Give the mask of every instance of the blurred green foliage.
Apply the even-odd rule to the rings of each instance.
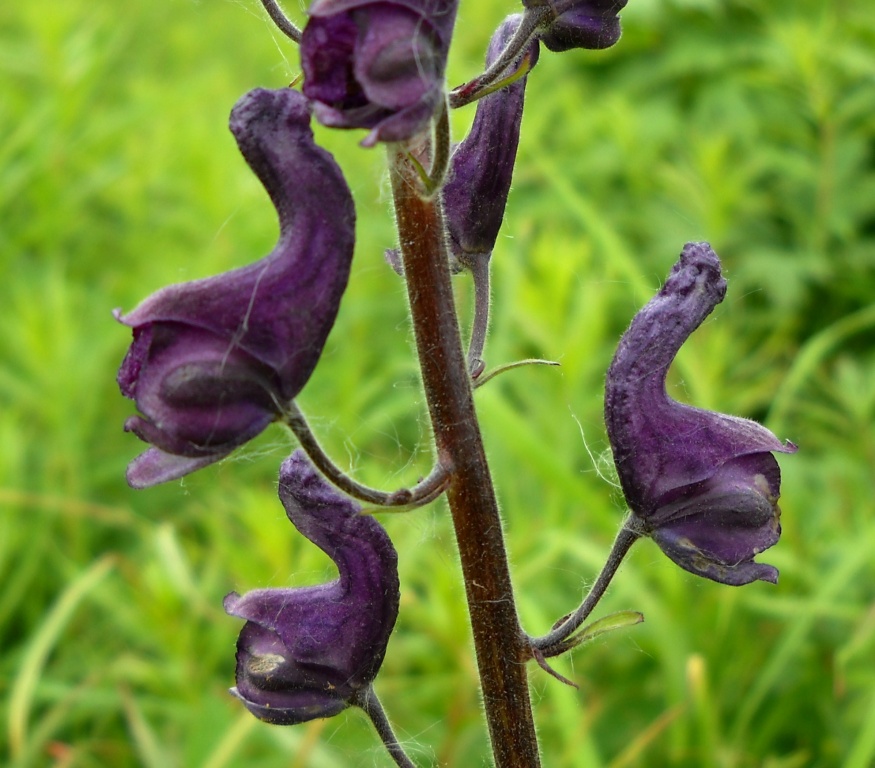
[[[487,353],[490,364],[533,356],[559,359],[563,367],[517,369],[478,391],[477,401],[504,512],[524,626],[536,634],[574,607],[600,567],[624,510],[613,481],[601,414],[603,375],[624,325],[659,284],[686,240],[708,239],[723,258],[730,281],[729,297],[682,351],[669,383],[677,399],[761,420],[802,449],[784,458],[784,540],[763,558],[781,568],[781,584],[731,589],[680,572],[647,541],[636,548],[598,612],[642,609],[645,624],[600,638],[556,666],[581,685],[578,692],[533,669],[531,677],[546,766],[597,768],[665,765],[695,768],[864,768],[875,764],[875,518],[875,18],[869,0],[629,0],[621,42],[610,51],[544,55],[531,79],[515,186],[494,262],[494,326]],[[240,158],[225,124],[232,103],[251,86],[283,86],[297,74],[296,50],[271,28],[256,2],[131,1],[120,6],[78,0],[0,5],[0,762],[9,766],[191,768],[388,765],[362,717],[354,712],[285,730],[257,723],[228,694],[239,622],[222,614],[221,599],[231,589],[310,583],[332,577],[328,560],[291,530],[275,497],[276,470],[293,443],[278,426],[225,462],[167,487],[133,493],[122,480],[125,465],[142,447],[120,427],[130,409],[113,382],[130,335],[110,317],[166,283],[210,274],[249,262],[271,248],[277,227],[265,194]],[[429,470],[430,452],[401,283],[381,257],[394,238],[381,151],[357,148],[358,134],[317,132],[345,169],[360,212],[353,280],[325,355],[300,401],[329,450],[363,481],[391,489]],[[486,750],[464,604],[447,511],[441,504],[384,520],[400,551],[403,611],[377,686],[411,754],[423,765],[484,765]],[[463,0],[451,60],[451,84],[476,75],[490,31],[515,5],[504,0]],[[472,119],[470,108],[452,116],[458,136]],[[459,304],[467,317],[470,287],[459,278]]]

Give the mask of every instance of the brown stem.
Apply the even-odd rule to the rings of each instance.
[[[440,464],[454,468],[447,494],[457,538],[488,727],[497,768],[536,768],[540,763],[528,687],[525,661],[529,655],[528,640],[518,621],[502,531],[502,525],[471,394],[471,386],[461,342],[453,298],[439,195],[428,201],[421,196],[422,185],[403,145],[390,160],[398,229],[411,312],[424,386]]]

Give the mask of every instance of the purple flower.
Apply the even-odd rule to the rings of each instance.
[[[444,76],[448,49],[456,14],[457,0],[314,0],[309,10],[310,19],[303,32],[301,47],[302,66],[305,77],[303,91],[314,103],[314,112],[320,122],[330,127],[371,129],[362,145],[373,146],[377,141],[392,142],[407,139],[425,129],[444,98]]]
[[[338,567],[339,578],[329,583],[299,588],[254,590],[242,596],[232,592],[225,598],[224,607],[229,614],[246,620],[237,644],[236,688],[231,690],[256,717],[274,724],[289,725],[336,714],[348,706],[353,695],[372,682],[380,668],[399,608],[399,587],[396,552],[387,534],[373,517],[360,515],[358,504],[341,495],[316,473],[301,451],[296,451],[280,468],[279,495],[289,518],[300,532],[329,555]]]
[[[500,229],[510,188],[519,140],[527,76],[479,101],[471,130],[452,155],[450,177],[443,191],[445,217],[453,253],[463,265],[470,266],[471,254],[481,254],[487,258],[493,249]],[[516,15],[507,18],[495,32],[490,42],[486,61],[487,67],[496,60],[519,26],[522,16]],[[529,57],[529,67],[533,67],[538,59],[539,47],[535,40],[524,53]]]
[[[538,2],[531,0],[524,0],[524,6],[533,7],[546,5],[552,8],[554,14],[553,20],[541,36],[541,40],[548,49],[555,52],[565,51],[573,48],[602,49],[614,45],[620,37],[620,21],[616,14],[625,7],[627,0],[550,0]]]
[[[768,430],[753,421],[691,407],[670,399],[665,390],[666,373],[682,344],[724,298],[727,283],[722,277],[719,259],[707,243],[691,243],[686,246],[661,291],[637,314],[623,337],[607,375],[605,403],[607,430],[623,492],[635,518],[634,524],[650,536],[672,560],[686,570],[725,584],[742,585],[758,579],[776,583],[778,574],[774,567],[752,561],[755,555],[774,545],[780,537],[780,471],[772,452],[794,453],[797,446],[783,443]]]
[[[246,94],[233,109],[229,123],[244,157],[266,188],[279,214],[280,238],[272,253],[256,263],[210,278],[170,286],[158,291],[125,316],[116,310],[117,320],[133,328],[133,342],[117,376],[122,393],[135,401],[142,416],[130,417],[124,427],[154,446],[131,462],[126,475],[131,486],[140,488],[175,479],[218,460],[262,431],[277,415],[282,404],[295,397],[311,375],[335,319],[348,278],[353,250],[355,213],[349,190],[332,156],[314,144],[307,101],[301,94],[288,89],[273,91],[259,89]]]

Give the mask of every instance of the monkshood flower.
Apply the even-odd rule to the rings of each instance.
[[[797,446],[782,442],[766,428],[752,421],[683,405],[669,398],[664,387],[667,371],[682,344],[724,298],[726,287],[718,258],[707,243],[687,243],[661,291],[637,314],[623,337],[607,375],[605,403],[607,430],[623,492],[633,515],[633,525],[650,536],[673,561],[690,572],[728,585],[743,585],[758,579],[775,583],[779,572],[772,566],[754,562],[754,556],[778,542],[781,531],[777,502],[780,492],[780,471],[772,452],[794,453]]]
[[[305,95],[314,101],[314,113],[320,122],[330,127],[371,129],[362,145],[372,146],[379,141],[390,142],[408,139],[426,128],[444,99],[445,66],[457,8],[457,0],[314,0],[308,11],[310,19],[302,34],[301,53]]]
[[[523,77],[510,85],[479,100],[471,131],[453,152],[449,179],[443,190],[445,218],[453,254],[466,267],[476,253],[488,258],[494,247],[503,218],[510,188],[519,140],[527,77]],[[519,26],[522,16],[514,15],[506,19],[494,33],[487,52],[487,67],[496,60]],[[528,56],[530,69],[537,62],[539,50],[538,42],[534,40],[524,55]]]
[[[289,89],[272,91],[257,89],[243,96],[231,112],[230,127],[245,159],[264,185],[279,215],[280,236],[271,254],[256,263],[210,278],[169,286],[155,293],[128,314],[115,313],[118,320],[133,329],[133,342],[117,376],[122,393],[136,402],[141,415],[129,418],[124,427],[153,446],[128,465],[127,480],[136,489],[175,479],[218,460],[262,431],[277,415],[281,403],[294,399],[311,375],[335,319],[348,278],[353,253],[355,214],[351,194],[333,157],[314,144],[307,98]]]
[[[353,696],[373,681],[381,665],[399,608],[399,587],[396,552],[386,532],[373,517],[359,515],[360,506],[337,492],[314,470],[301,451],[297,451],[280,467],[279,496],[291,521],[301,533],[328,554],[338,567],[339,578],[329,583],[299,588],[254,590],[242,596],[232,592],[225,598],[224,607],[229,614],[246,620],[237,643],[236,687],[231,690],[258,719],[283,726],[335,715],[348,706]]]
[[[548,49],[555,52],[565,51],[573,48],[594,49],[603,49],[614,45],[620,37],[620,21],[616,14],[625,7],[627,0],[524,0],[523,5],[527,7],[548,6],[553,10],[553,19],[540,39]]]

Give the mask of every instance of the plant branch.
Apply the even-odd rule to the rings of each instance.
[[[449,119],[449,108],[448,103],[445,98],[435,121],[434,152],[431,168],[429,174],[433,186],[432,193],[436,191],[444,184],[449,166],[451,151],[451,139]]]
[[[277,28],[284,34],[296,43],[300,43],[302,38],[301,30],[296,27],[284,13],[275,0],[261,0],[262,5]]]
[[[409,160],[407,147],[399,144],[390,158],[391,175],[398,229],[415,338],[439,462],[453,467],[447,496],[456,534],[471,622],[485,710],[495,763],[498,768],[536,768],[540,763],[529,694],[525,661],[530,657],[529,640],[519,626],[502,531],[502,524],[471,394],[471,384],[462,347],[451,284],[445,234],[439,194],[428,200],[416,170]]]
[[[454,109],[467,105],[498,89],[492,87],[510,67],[515,66],[515,70],[510,73],[498,88],[508,85],[527,74],[531,66],[531,62],[527,58],[521,62],[516,61],[536,36],[543,23],[554,16],[552,9],[546,6],[539,6],[526,9],[522,21],[510,41],[497,59],[482,73],[470,81],[456,88],[450,93],[449,100],[450,107]]]
[[[606,563],[587,596],[576,611],[563,619],[545,636],[530,639],[534,657],[539,653],[545,658],[556,656],[574,647],[575,643],[566,643],[571,634],[577,630],[587,618],[605,593],[619,566],[634,542],[641,536],[641,532],[624,524],[614,542]]]
[[[474,288],[474,313],[467,357],[469,372],[473,379],[477,379],[483,372],[485,365],[483,357],[489,322],[489,310],[491,297],[490,284],[490,261],[491,253],[477,253],[475,254],[466,254],[465,262],[471,271]]]
[[[451,147],[449,117],[449,109],[445,98],[434,123],[434,141],[417,147],[416,151],[408,150],[408,159],[414,167],[423,185],[423,196],[427,198],[431,197],[441,189],[446,179],[451,153]],[[430,169],[427,171],[422,161],[423,157],[431,153],[433,147]]]
[[[295,402],[291,401],[282,408],[282,420],[292,431],[298,439],[300,446],[323,475],[327,478],[339,489],[351,497],[370,504],[382,507],[399,507],[412,508],[428,503],[436,498],[446,489],[450,476],[450,470],[446,464],[439,462],[427,477],[411,489],[402,489],[392,492],[383,492],[358,483],[341,470],[324,451],[309,426],[302,412]]]

